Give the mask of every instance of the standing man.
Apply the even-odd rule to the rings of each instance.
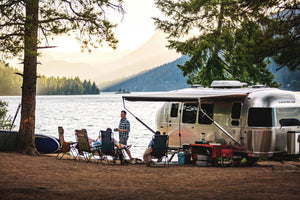
[[[123,110],[121,112],[121,119],[119,124],[119,128],[117,128],[114,130],[119,132],[119,143],[125,145],[127,145],[127,141],[129,137],[130,127],[130,123],[127,119],[126,116],[126,112],[127,111]],[[130,159],[131,160],[132,160],[131,153],[129,149],[130,148],[125,148],[125,150]]]

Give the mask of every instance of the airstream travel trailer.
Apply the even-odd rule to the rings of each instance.
[[[195,87],[169,92],[154,93],[137,96],[123,96],[123,99],[131,101],[166,101],[157,112],[156,116],[157,130],[161,132],[169,135],[169,148],[181,148],[183,144],[192,144],[198,141],[203,140],[208,143],[213,143],[229,145],[237,145],[241,154],[253,157],[268,157],[279,156],[299,157],[300,143],[300,96],[294,92],[286,91],[274,88],[267,88],[261,85],[242,87],[245,85],[237,81],[213,81],[211,88]]]

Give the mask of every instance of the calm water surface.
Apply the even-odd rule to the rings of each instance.
[[[112,129],[118,127],[120,119],[120,111],[124,109],[123,106],[122,95],[110,93],[102,93],[99,95],[51,96],[36,96],[36,133],[58,137],[57,126],[63,126],[65,133],[65,140],[70,141],[76,141],[75,136],[75,129],[86,129],[89,137],[94,138],[98,136],[100,130],[104,130],[109,127]],[[131,131],[128,143],[133,145],[131,148],[131,152],[134,157],[142,158],[143,153],[147,146],[153,134],[141,124],[131,115],[127,112],[127,117],[131,124]],[[126,107],[139,118],[154,130],[156,129],[155,120],[156,109],[163,103],[143,102],[126,102]],[[0,96],[1,100],[8,102],[8,115],[14,117],[18,106],[21,101],[21,96]],[[20,120],[20,113],[19,111],[15,124],[17,126],[13,129],[18,131]],[[118,138],[118,133],[114,133],[114,137]]]

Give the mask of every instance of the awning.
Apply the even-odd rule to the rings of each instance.
[[[234,100],[243,100],[248,94],[248,92],[243,92],[239,90],[212,90],[208,89],[198,90],[188,89],[179,90],[167,92],[147,93],[139,95],[132,95],[122,96],[123,100],[124,108],[131,114],[140,122],[152,132],[155,133],[155,131],[148,126],[138,118],[126,108],[124,100],[131,101],[156,101],[179,102],[199,102],[199,100],[202,102],[208,100],[219,100],[223,99]],[[208,118],[212,120],[215,125],[220,129],[230,138],[238,144],[240,143],[216,122],[212,119],[204,112],[203,112]]]
[[[199,99],[202,101],[216,99],[231,99],[242,100],[249,94],[247,93],[238,93],[234,94],[230,93],[227,92],[227,95],[224,91],[224,93],[215,94],[217,93],[211,94],[209,93],[205,94],[201,93],[201,94],[192,93],[174,92],[158,92],[156,93],[149,93],[138,95],[130,95],[122,96],[123,99],[129,101],[165,101],[169,102],[172,101],[177,102],[198,101]]]

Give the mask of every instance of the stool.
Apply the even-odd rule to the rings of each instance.
[[[221,152],[221,165],[224,167],[226,163],[231,164],[229,165],[233,166],[233,154],[234,150],[232,149],[222,149]]]

